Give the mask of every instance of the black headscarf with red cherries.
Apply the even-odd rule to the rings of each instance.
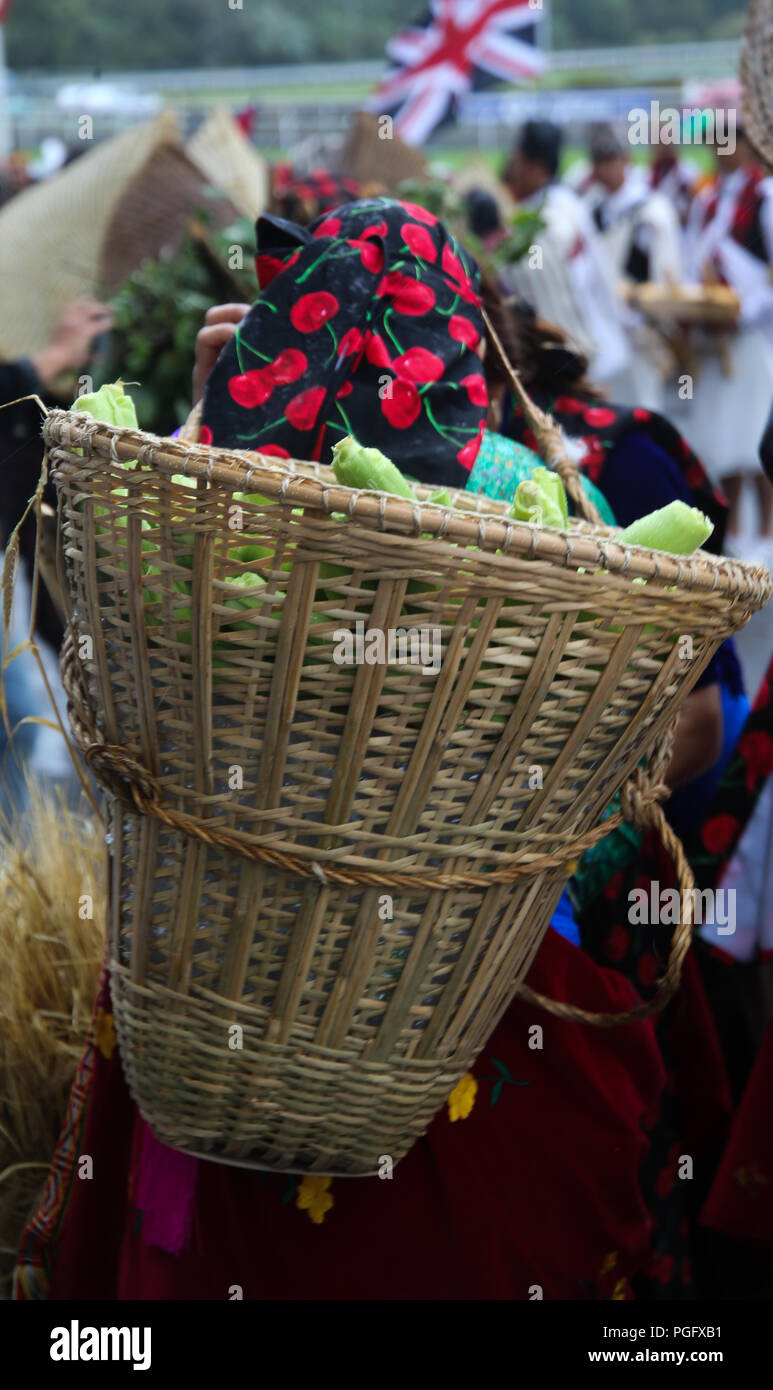
[[[482,363],[475,350],[484,333],[477,265],[433,214],[416,205],[378,198],[349,204],[303,228],[272,216],[258,219],[256,267],[261,294],[222,353],[208,381],[204,395],[202,440],[223,447],[329,463],[334,443],[350,433],[364,446],[377,447],[408,475],[430,484],[464,487],[480,447],[488,401]]]

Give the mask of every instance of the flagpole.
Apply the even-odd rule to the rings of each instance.
[[[537,26],[537,33],[539,46],[545,55],[549,55],[552,50],[552,0],[543,0],[542,13],[541,19]]]
[[[0,159],[6,159],[12,151],[12,134],[9,104],[9,95],[5,51],[5,34],[4,23],[0,20]]]

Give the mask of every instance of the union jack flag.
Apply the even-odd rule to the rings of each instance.
[[[422,144],[435,127],[454,116],[460,99],[472,89],[500,79],[518,83],[541,72],[545,60],[537,45],[537,24],[544,14],[544,0],[450,0],[431,0],[430,11],[423,24],[401,30],[387,44],[387,55],[393,66],[367,104],[370,110],[393,115],[396,133],[409,144]]]

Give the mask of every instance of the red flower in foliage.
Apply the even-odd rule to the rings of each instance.
[[[738,751],[746,763],[746,784],[747,790],[751,795],[757,782],[766,779],[773,770],[773,739],[762,730],[748,732],[739,740]]]
[[[326,291],[318,291],[305,294],[294,304],[290,312],[290,319],[293,326],[297,331],[306,333],[317,331],[329,320],[335,316],[339,309],[339,303],[334,295]]]
[[[273,390],[273,383],[263,369],[254,369],[245,373],[234,376],[228,381],[228,391],[234,401],[244,408],[254,408],[263,404],[269,399]]]
[[[377,274],[383,270],[384,264],[384,254],[383,247],[376,241],[358,238],[348,240],[348,245],[359,251],[364,268],[372,273]]]
[[[433,263],[437,260],[437,249],[430,234],[424,226],[420,226],[413,222],[405,222],[400,229],[403,239],[410,250],[414,255],[426,261]]]
[[[336,398],[344,398],[353,392],[353,386],[351,381],[345,381],[337,392],[336,394]]]
[[[471,470],[479,452],[485,427],[484,421],[481,421],[478,428],[477,434],[471,439],[458,451],[456,456],[459,463],[466,469]]]
[[[285,414],[288,421],[295,429],[303,431],[313,428],[325,398],[325,388],[320,386],[311,388],[293,397],[285,407]]]
[[[344,335],[341,339],[339,344],[338,355],[339,359],[361,353],[364,345],[364,336],[358,327],[351,327]]]
[[[284,263],[277,258],[264,254],[258,254],[255,259],[256,272],[259,285],[263,290],[285,267]]]
[[[392,364],[387,347],[383,339],[378,334],[368,331],[365,337],[365,357],[372,365],[389,368]]]
[[[200,427],[199,442],[204,445],[211,445],[213,442],[213,436],[212,431],[209,426],[203,425]]]
[[[392,382],[390,392],[381,398],[381,410],[388,421],[394,428],[401,429],[408,428],[414,423],[421,411],[421,400],[415,385],[404,378],[398,378]]]
[[[435,294],[429,286],[397,271],[392,271],[383,277],[376,292],[381,296],[389,296],[396,312],[405,315],[422,315],[435,306]]]
[[[588,407],[584,413],[584,419],[586,423],[592,427],[604,427],[613,425],[616,421],[617,415],[615,411],[607,407]]]
[[[476,348],[480,340],[480,335],[470,320],[459,314],[453,314],[449,320],[449,334],[451,338],[464,344],[472,350]]]
[[[273,444],[263,444],[257,452],[269,456],[283,458],[290,458],[291,456],[288,450],[281,446]]]
[[[437,381],[443,375],[444,365],[442,358],[430,351],[421,347],[413,347],[395,359],[393,364],[399,375],[421,384]]]
[[[471,374],[462,379],[460,384],[467,389],[471,403],[482,408],[488,405],[488,396],[485,381],[481,374]]]
[[[700,462],[697,459],[690,463],[685,472],[685,479],[689,487],[694,488],[698,488],[706,482],[706,474]]]
[[[289,384],[303,375],[308,366],[308,360],[305,354],[300,350],[291,348],[281,351],[274,360],[263,369],[265,374],[277,385]]]
[[[317,238],[324,236],[329,236],[334,237],[338,235],[341,226],[341,222],[340,218],[330,217],[324,220],[314,231],[313,236]]]
[[[703,825],[701,836],[704,845],[711,853],[722,854],[731,846],[739,830],[739,824],[736,818],[728,814],[721,814],[713,817]]]
[[[649,421],[652,416],[652,412],[643,408],[634,408],[632,412],[633,416],[637,421],[644,422]]]
[[[447,244],[443,249],[441,261],[443,270],[452,282],[453,289],[465,301],[477,304],[479,301],[467,274],[459,260]]]
[[[559,413],[568,414],[579,414],[583,412],[584,406],[581,401],[569,396],[559,396],[554,403],[554,410]]]
[[[403,201],[401,204],[412,217],[428,225],[436,225],[438,221],[436,216],[424,208],[411,202]]]

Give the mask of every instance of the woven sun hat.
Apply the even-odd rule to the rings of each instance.
[[[213,186],[225,193],[240,213],[254,222],[267,208],[270,193],[268,164],[242,132],[226,110],[217,106],[206,118],[186,147],[187,154]]]
[[[743,117],[746,134],[759,156],[769,167],[773,168],[773,0],[753,0],[749,10],[741,55],[741,78],[743,89]]]
[[[107,298],[142,261],[178,246],[193,215],[207,205],[216,224],[227,225],[236,213],[232,202],[214,197],[203,174],[188,158],[181,144],[174,116],[167,111],[150,121],[102,142],[49,179],[18,195],[0,211],[0,358],[13,359],[36,352],[46,345],[66,305],[83,294]]]

